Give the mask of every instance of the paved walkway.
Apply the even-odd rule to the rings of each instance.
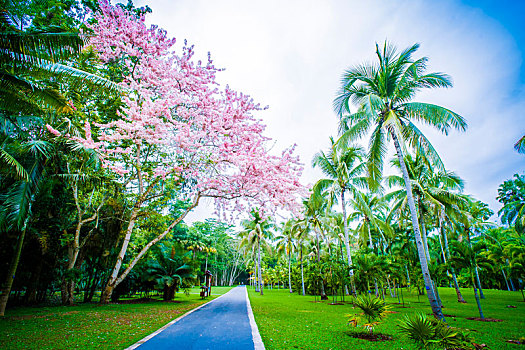
[[[238,350],[251,349],[260,350],[264,349],[257,327],[254,321],[245,286],[238,286],[227,293],[197,309],[178,320],[170,323],[165,327],[142,340],[128,349],[140,348],[138,350],[155,349],[167,349],[202,350],[206,349],[215,350]]]

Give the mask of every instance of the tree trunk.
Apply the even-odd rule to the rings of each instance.
[[[505,273],[503,267],[500,267],[502,273],[507,287],[508,292],[509,291],[511,291],[510,285],[509,284]]]
[[[472,282],[475,298],[477,303],[478,309],[480,316],[481,319],[484,319],[484,317],[480,300],[480,298],[478,295],[476,285],[474,279],[475,278],[472,278]]]
[[[347,260],[349,268],[349,273],[352,292],[353,295],[356,296],[355,280],[353,267],[351,267],[353,264],[351,256],[350,248],[349,243],[349,234],[346,211],[346,206],[344,192],[345,192],[342,188],[341,193],[341,202],[343,218],[344,236],[345,244],[347,255]]]
[[[262,274],[261,256],[260,251],[260,241],[258,244],[258,255],[259,273],[259,282],[260,294],[263,295],[263,291]]]
[[[454,286],[457,296],[457,298],[458,302],[462,303],[466,303],[466,302],[462,296],[456,276],[454,267],[451,267],[450,271],[453,278]],[[448,238],[446,232],[442,229],[442,225],[441,227],[445,248],[447,258],[450,259],[450,251],[448,243]]]
[[[140,209],[141,203],[137,202],[131,214],[131,215],[123,242],[114,267],[111,273],[104,289],[101,295],[100,304],[106,304],[110,302],[112,293],[114,289],[117,285],[116,280],[117,282],[118,275],[129,244],[135,223]]]
[[[18,238],[17,243],[13,257],[10,264],[10,267],[5,280],[0,297],[0,316],[4,316],[6,307],[9,297],[19,262],[23,245],[26,232],[27,220]]]
[[[292,289],[291,280],[291,258],[290,253],[289,251],[288,258],[288,268],[289,290],[290,293],[293,293]]]
[[[140,207],[140,204],[136,204],[131,216],[130,221],[122,247],[117,258],[117,261],[104,290],[101,296],[100,302],[103,304],[108,304],[115,287],[119,285],[126,277],[136,264],[148,250],[162,239],[179,223],[180,223],[189,212],[198,205],[201,195],[197,194],[192,204],[176,219],[168,226],[168,228],[143,247],[120,276],[118,274],[128,247],[132,231],[137,218]]]
[[[303,264],[303,250],[302,243],[301,241],[300,252],[300,258],[301,276],[302,294],[304,297],[305,295],[305,288],[304,281]]]
[[[428,262],[432,261],[430,259],[428,243],[426,231],[426,227],[424,221],[424,219],[422,213],[422,205],[419,200],[419,196],[418,198],[418,203],[420,210],[421,231],[423,243],[427,260],[427,262]],[[437,301],[440,308],[444,307],[443,306],[442,302],[439,295],[435,281],[432,278],[430,281]]]
[[[258,260],[259,259],[255,258],[255,266],[254,281],[255,291],[258,292],[259,292],[259,284],[258,279],[259,281],[259,277],[258,270],[259,272]]]
[[[409,288],[409,292],[411,290],[410,277],[409,271],[407,265],[405,265],[405,267],[407,278],[407,283]]]
[[[478,271],[478,267],[476,265],[475,268],[475,272],[476,280],[479,290],[481,299],[485,299],[485,298],[481,284]]]
[[[407,169],[405,164],[403,152],[395,131],[392,129],[391,134],[396,150],[396,151],[402,172],[407,194],[407,199],[410,210],[413,229],[420,262],[425,286],[430,305],[435,316],[440,320],[445,321],[441,308],[438,303],[430,280],[431,278],[428,267],[428,263],[426,257],[425,250],[419,230],[418,218]]]
[[[320,253],[319,234],[317,228],[315,228],[316,237],[317,253],[317,261],[319,270],[319,274],[321,279],[321,300],[323,300],[327,299],[327,297],[324,288],[324,282],[321,275],[322,275],[320,263]]]

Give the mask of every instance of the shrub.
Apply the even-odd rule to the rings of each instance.
[[[346,315],[349,317],[348,324],[353,325],[355,328],[361,325],[367,329],[372,335],[373,331],[373,328],[382,320],[387,316],[389,307],[379,298],[372,298],[368,296],[366,297],[361,296],[354,299],[354,305],[359,308],[362,312],[357,314],[353,314]]]
[[[427,317],[426,315],[420,313],[412,316],[405,316],[405,320],[399,325],[401,331],[417,344],[421,346],[425,349],[476,349],[472,344],[472,338],[468,332],[449,326],[442,321]]]

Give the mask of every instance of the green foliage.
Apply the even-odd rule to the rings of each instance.
[[[514,174],[514,178],[503,182],[498,189],[498,193],[497,200],[503,204],[503,208],[497,213],[500,215],[502,223],[506,224],[510,226],[513,225],[516,231],[521,234],[525,234],[525,175]]]
[[[369,296],[361,296],[354,299],[353,303],[355,307],[359,308],[363,312],[356,314],[349,314],[348,324],[357,327],[361,325],[372,333],[375,326],[388,315],[389,306],[380,298],[373,298]]]
[[[457,348],[466,349],[476,349],[472,344],[472,338],[469,333],[450,326],[443,322],[426,316],[420,312],[411,316],[406,315],[404,320],[398,325],[402,333],[417,344],[425,349],[453,349]]]

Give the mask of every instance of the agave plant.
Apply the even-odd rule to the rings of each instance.
[[[359,313],[346,315],[349,317],[348,324],[357,327],[361,325],[368,330],[371,335],[375,326],[388,315],[389,306],[384,303],[380,298],[374,298],[361,296],[354,299],[354,305],[359,308],[363,312]]]
[[[472,344],[472,339],[469,333],[453,327],[450,327],[445,323],[437,319],[428,317],[421,312],[412,316],[405,316],[405,319],[399,326],[402,332],[418,345],[424,349],[476,349]]]

